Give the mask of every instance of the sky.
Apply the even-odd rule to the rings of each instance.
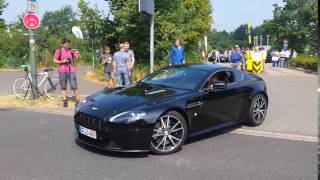
[[[242,24],[247,23],[249,20],[253,26],[258,26],[262,24],[264,20],[272,18],[272,14],[273,7],[271,6],[275,3],[282,4],[282,0],[211,0],[213,8],[213,13],[212,13],[214,21],[212,27],[220,31],[225,30],[229,32],[233,31]],[[27,0],[5,0],[10,4],[4,11],[2,18],[4,18],[7,23],[12,22],[16,20],[18,15],[22,15],[26,10],[27,6]],[[78,0],[37,0],[39,7],[38,13],[41,17],[47,11],[52,11],[57,10],[66,5],[71,5],[75,9],[77,9],[77,4]],[[88,3],[89,1],[92,8],[96,4],[99,6],[97,7],[105,12],[109,11],[108,10],[106,1],[102,0],[87,0]]]

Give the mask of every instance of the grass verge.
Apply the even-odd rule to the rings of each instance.
[[[55,100],[50,99],[46,97],[40,97],[40,98],[36,100],[28,99],[24,99],[26,100],[19,99],[12,95],[8,96],[0,96],[0,106],[7,107],[26,108],[31,108],[50,109],[61,109],[62,107],[62,103],[61,99]],[[68,109],[73,109],[75,106],[75,102],[69,100],[68,103]]]

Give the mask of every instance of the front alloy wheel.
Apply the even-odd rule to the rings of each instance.
[[[187,134],[187,126],[184,118],[182,115],[175,111],[171,111],[165,114],[166,115],[161,116],[155,125],[153,131],[151,145],[151,150],[153,153],[162,155],[169,154],[176,152],[180,149],[184,142],[186,138]]]

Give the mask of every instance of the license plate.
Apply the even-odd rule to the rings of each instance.
[[[79,124],[79,129],[80,133],[91,138],[96,139],[97,139],[97,136],[96,131],[86,128],[80,125]]]

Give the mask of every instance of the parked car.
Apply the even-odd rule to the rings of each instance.
[[[238,70],[233,68],[215,64],[201,65],[183,65],[167,67],[157,71],[147,76],[132,87],[126,88],[107,89],[93,94],[89,96],[78,105],[74,116],[75,128],[77,136],[76,141],[81,144],[92,146],[99,149],[115,151],[130,152],[150,151],[156,154],[170,154],[179,151],[187,138],[212,131],[242,123],[252,126],[257,126],[263,123],[267,113],[268,103],[268,98],[265,81],[256,75]]]
[[[228,61],[227,57],[223,54],[218,55],[220,56],[220,62],[225,63],[229,62]]]

